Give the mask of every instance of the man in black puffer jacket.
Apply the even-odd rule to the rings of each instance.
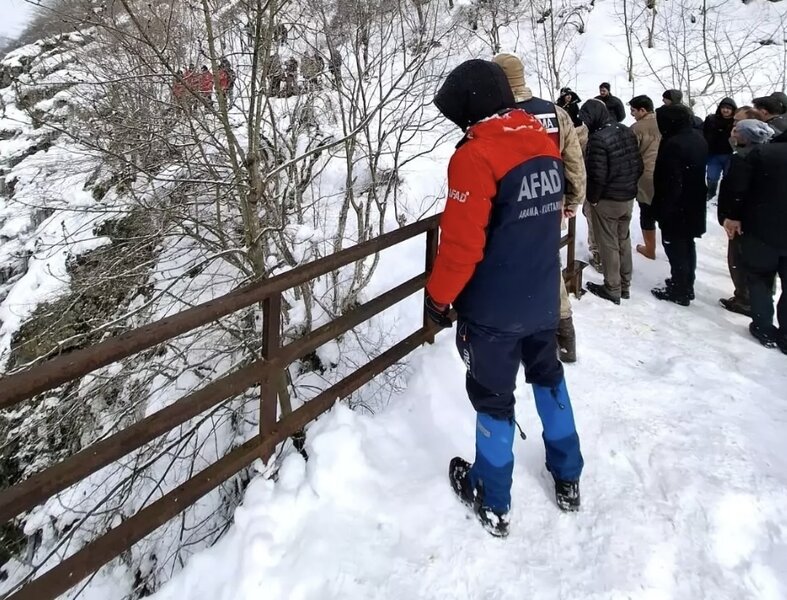
[[[692,114],[687,107],[680,105],[665,105],[656,110],[657,121],[662,137],[657,156],[654,173],[654,196],[651,208],[661,229],[663,245],[671,266],[671,278],[666,281],[666,287],[653,289],[651,293],[659,299],[687,306],[694,297],[694,286],[696,267],[696,249],[694,239],[702,236],[706,230],[706,196],[705,169],[708,151],[707,141],[692,127]]]
[[[589,137],[585,156],[588,181],[586,194],[587,200],[592,206],[591,216],[603,267],[604,285],[588,283],[588,290],[600,297],[620,305],[620,299],[629,297],[632,272],[632,251],[630,241],[630,224],[634,201],[638,188],[638,181],[644,169],[635,134],[626,126],[616,122],[611,116],[603,102],[593,99],[585,102],[580,111],[580,117],[589,130]]]
[[[737,106],[733,99],[724,97],[718,105],[716,112],[705,119],[703,133],[708,145],[707,180],[708,190],[707,195],[708,201],[715,196],[721,176],[727,172],[732,154],[732,147],[730,143],[730,138],[734,122],[734,116]]]
[[[756,145],[742,160],[736,162],[734,176],[730,176],[729,186],[725,182],[725,190],[729,190],[719,207],[720,214],[725,216],[724,226],[731,240],[736,234],[741,236],[742,257],[748,281],[752,318],[750,333],[767,348],[777,346],[787,355],[787,264],[787,158],[787,131],[769,143]],[[772,293],[777,273],[781,280],[782,293],[778,303],[777,314],[779,329],[773,326],[773,306]]]

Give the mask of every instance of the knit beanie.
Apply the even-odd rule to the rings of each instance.
[[[742,137],[752,144],[760,144],[767,143],[773,136],[775,132],[771,127],[764,122],[756,119],[746,119],[740,121],[735,124],[735,130],[736,134]]]
[[[607,89],[608,92],[611,92],[611,87],[610,83],[606,82],[602,82],[599,86],[599,88],[603,88]]]
[[[523,63],[516,55],[508,53],[502,53],[494,57],[492,60],[502,68],[508,80],[512,91],[518,102],[525,94],[525,88],[526,84]]]

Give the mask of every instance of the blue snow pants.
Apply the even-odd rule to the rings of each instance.
[[[483,506],[501,513],[510,509],[513,466],[515,383],[520,364],[524,365],[526,381],[532,385],[538,414],[542,422],[547,468],[556,479],[578,481],[584,464],[562,366],[557,357],[556,331],[550,330],[523,337],[490,334],[479,330],[460,320],[457,327],[457,349],[467,368],[466,389],[470,400],[477,413],[476,436],[476,457],[470,472],[470,482],[474,487],[480,483],[483,490]]]

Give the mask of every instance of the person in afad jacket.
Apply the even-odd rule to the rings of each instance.
[[[578,127],[582,126],[582,122],[579,116],[579,111],[581,99],[578,94],[568,87],[560,89],[560,95],[554,104],[566,111],[571,118],[574,127]]]
[[[569,114],[551,102],[534,96],[531,90],[526,84],[523,64],[517,56],[507,53],[496,55],[493,61],[504,69],[515,98],[516,107],[524,110],[538,119],[548,134],[558,146],[563,162],[565,178],[565,194],[563,200],[563,213],[565,218],[571,218],[575,216],[585,197],[586,174],[582,150],[574,127]],[[560,281],[561,300],[560,307],[560,321],[558,329],[558,344],[561,361],[569,363],[576,362],[576,336],[571,306],[564,280],[561,276]]]
[[[476,453],[473,465],[456,456],[449,465],[449,479],[455,493],[475,514],[488,533],[501,537],[508,535],[513,465],[515,383],[520,364],[524,364],[526,381],[532,385],[546,449],[546,465],[555,482],[556,502],[566,512],[580,509],[579,482],[583,461],[562,366],[557,357],[556,334],[559,317],[559,243],[563,193],[563,168],[558,149],[535,117],[515,107],[514,98],[503,70],[491,61],[469,60],[450,72],[433,101],[442,114],[462,129],[464,135],[448,165],[448,197],[440,224],[441,235],[437,256],[426,286],[425,308],[429,317],[440,326],[452,327],[449,310],[452,304],[458,313],[456,347],[467,368],[466,390],[476,412]]]
[[[621,100],[617,97],[611,94],[611,87],[609,83],[604,82],[599,85],[599,95],[594,98],[604,103],[610,114],[616,121],[621,122],[624,120],[626,115],[624,106]]]
[[[707,183],[708,189],[707,196],[709,200],[716,196],[719,181],[723,173],[727,172],[733,151],[730,140],[734,123],[734,114],[737,109],[736,103],[730,98],[724,98],[718,105],[716,112],[706,118],[703,128],[704,136],[708,144]]]
[[[743,158],[735,158],[720,196],[719,215],[730,240],[739,238],[749,287],[752,321],[748,330],[765,347],[777,347],[787,355],[787,251],[787,133],[779,134],[769,143],[765,143],[774,131],[765,123],[744,120],[735,125],[735,135],[758,141]],[[777,275],[781,280],[782,292],[777,305],[778,328],[773,325],[774,309],[772,296]]]
[[[658,152],[654,173],[654,196],[652,204],[653,211],[662,233],[662,243],[670,264],[671,277],[665,281],[665,287],[653,288],[652,293],[657,298],[687,307],[694,298],[694,288],[696,268],[696,253],[695,238],[701,237],[706,232],[706,197],[705,168],[708,154],[706,141],[692,126],[692,114],[686,106],[676,104],[662,107],[656,110],[657,121],[662,137]]]
[[[630,239],[630,223],[639,180],[644,170],[635,134],[626,126],[613,120],[602,102],[594,99],[584,103],[580,111],[580,116],[589,129],[589,138],[586,150],[587,190],[587,201],[592,205],[591,216],[603,267],[604,285],[588,282],[587,289],[595,295],[619,305],[622,299],[630,298],[630,287],[633,269]]]
[[[656,223],[651,206],[653,195],[653,174],[661,136],[656,120],[653,101],[646,94],[632,98],[630,102],[630,113],[635,120],[631,128],[637,139],[640,155],[643,161],[643,173],[638,182],[637,199],[640,212],[640,225],[645,245],[637,245],[636,249],[638,253],[651,260],[656,260]]]
[[[732,133],[735,148],[735,152],[732,156],[728,173],[720,186],[717,214],[720,225],[724,226],[726,220],[740,218],[729,214],[741,198],[737,196],[747,191],[737,189],[741,181],[736,173],[747,170],[746,156],[758,145],[768,143],[774,135],[774,130],[760,119],[756,109],[745,107],[736,112],[734,118],[735,124]],[[734,286],[734,293],[732,297],[719,299],[720,306],[731,312],[751,317],[751,308],[748,277],[743,259],[742,235],[733,235],[729,238],[727,255],[729,273]],[[734,177],[729,177],[729,173],[733,173]]]

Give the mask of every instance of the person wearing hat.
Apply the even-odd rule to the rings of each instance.
[[[719,216],[731,242],[737,239],[741,247],[741,256],[748,284],[752,321],[749,327],[750,334],[765,347],[777,347],[787,355],[787,249],[787,168],[787,132],[773,137],[775,132],[769,125],[758,120],[742,120],[736,124],[733,133],[740,145],[749,149],[743,156],[734,155],[727,178],[723,179],[719,202]],[[777,305],[778,328],[774,326],[773,292],[777,275],[781,279],[782,293]]]
[[[581,120],[579,117],[579,106],[581,99],[578,94],[568,87],[565,87],[560,90],[560,95],[554,104],[566,111],[571,118],[574,127],[580,127],[583,125]]]
[[[667,89],[662,95],[662,102],[664,106],[680,105],[686,107],[691,115],[691,123],[693,128],[701,132],[703,129],[703,122],[701,118],[695,115],[690,107],[683,102],[683,94],[680,90],[674,89]]]
[[[465,132],[448,165],[448,197],[441,217],[438,253],[426,285],[425,308],[429,318],[443,328],[453,326],[448,312],[452,304],[457,314],[457,348],[466,367],[465,388],[476,412],[475,459],[472,465],[459,456],[450,461],[449,480],[459,499],[472,510],[484,528],[495,537],[508,536],[513,466],[515,384],[520,365],[524,365],[526,381],[532,385],[537,411],[542,422],[547,468],[554,480],[557,505],[564,511],[577,511],[580,505],[579,484],[583,461],[563,369],[557,357],[556,333],[559,317],[559,248],[564,189],[563,165],[558,148],[535,117],[515,107],[514,97],[503,69],[493,62],[475,59],[462,63],[449,74],[433,101],[441,113]]]
[[[611,95],[611,85],[607,82],[602,82],[599,87],[599,95],[594,98],[601,101],[602,101],[607,108],[611,116],[621,123],[626,117],[624,105],[620,99],[615,96]]]
[[[563,201],[564,217],[571,218],[576,216],[578,208],[585,200],[586,174],[582,150],[575,129],[568,113],[551,102],[534,96],[526,83],[523,64],[517,56],[509,53],[501,53],[492,60],[503,69],[513,92],[517,108],[522,109],[535,116],[541,122],[548,134],[558,146],[564,164],[565,182],[565,195]],[[576,362],[576,336],[571,306],[564,280],[560,277],[561,312],[558,330],[558,344],[561,361],[568,363]],[[565,227],[566,222],[565,218],[561,225]]]
[[[719,103],[715,113],[706,118],[703,127],[703,134],[708,144],[707,182],[708,190],[707,195],[708,201],[716,196],[719,181],[723,173],[727,171],[733,150],[729,142],[734,124],[734,116],[737,106],[732,98],[723,98]]]
[[[740,182],[739,172],[747,170],[745,158],[757,145],[769,143],[775,132],[766,124],[758,119],[758,111],[750,107],[744,107],[735,112],[734,118],[735,125],[730,139],[734,142],[735,152],[732,156],[728,173],[723,180],[719,192],[719,201],[717,212],[719,224],[725,227],[725,222],[734,220],[730,216],[736,202],[735,195],[740,191],[736,187]],[[742,237],[728,231],[728,268],[734,287],[733,297],[719,299],[720,305],[728,311],[751,317],[751,307],[748,278],[743,260]],[[729,173],[734,175],[731,179]]]
[[[652,289],[652,294],[658,299],[686,306],[694,299],[694,287],[696,272],[696,251],[695,238],[701,237],[706,232],[706,193],[705,172],[707,160],[707,142],[692,126],[692,115],[690,110],[681,104],[664,105],[656,110],[656,118],[662,137],[657,156],[654,173],[654,193],[652,209],[662,233],[662,243],[670,264],[671,276],[665,282],[665,286]]]
[[[787,114],[782,113],[782,104],[780,100],[772,96],[755,98],[752,102],[753,106],[760,114],[760,119],[768,124],[773,130],[779,134],[787,130]]]

